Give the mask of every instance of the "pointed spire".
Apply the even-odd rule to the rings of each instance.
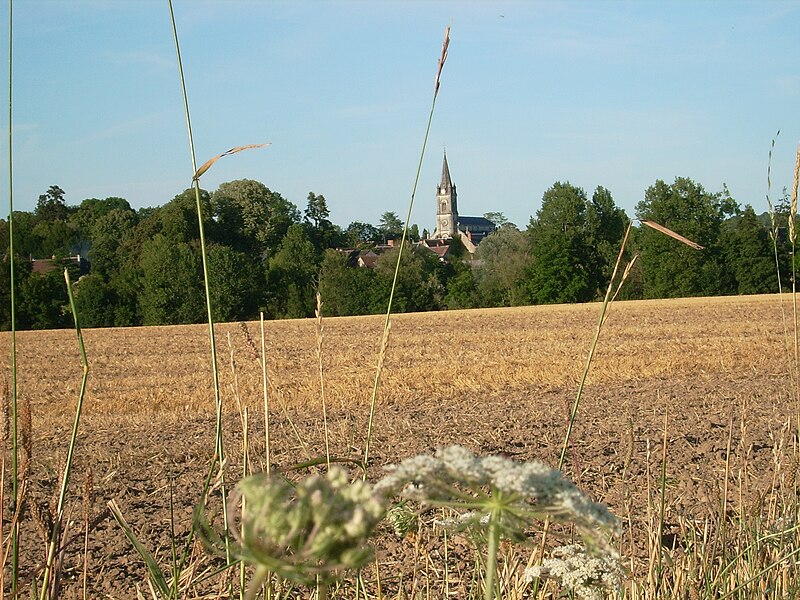
[[[448,190],[452,187],[452,183],[447,160],[446,152],[445,150],[444,155],[441,180],[440,187]]]

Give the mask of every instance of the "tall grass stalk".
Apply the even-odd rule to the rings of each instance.
[[[787,363],[789,374],[792,380],[792,388],[794,389],[795,370],[792,366],[787,319],[783,296],[783,287],[780,269],[780,263],[778,247],[779,226],[774,206],[771,200],[771,163],[777,137],[781,134],[779,129],[772,140],[768,155],[767,174],[767,190],[766,197],[770,222],[770,236],[772,243],[775,263],[781,313],[784,335],[784,339]]]
[[[248,462],[249,464],[249,437],[248,414],[248,409],[245,405],[242,419],[243,429],[242,452],[242,478],[249,476]],[[244,600],[246,587],[246,566],[244,562],[239,562],[239,596],[240,600]],[[243,515],[247,508],[243,497],[241,508]],[[242,531],[241,535],[244,536],[244,525],[242,525]]]
[[[610,303],[615,283],[632,227],[632,220],[626,230],[600,310],[594,334],[580,380],[577,393],[570,412],[568,424],[558,464],[558,470],[563,470],[575,421],[587,378]]]
[[[621,264],[632,227],[632,220],[628,225],[619,251],[600,310],[594,334],[585,363],[574,402],[571,408],[567,428],[563,442],[557,469],[563,471],[574,425],[590,367],[595,353],[602,328],[605,322],[619,268]],[[544,521],[539,551],[539,558],[543,557],[550,526],[550,519],[548,516]],[[533,586],[533,596],[536,597],[539,592],[540,579],[535,579]],[[620,280],[619,287],[624,282],[625,276]],[[628,275],[629,269],[625,269],[624,275]]]
[[[230,548],[228,538],[227,494],[225,487],[224,471],[225,457],[222,430],[222,408],[214,329],[214,322],[211,303],[205,235],[202,210],[200,199],[200,187],[187,92],[182,64],[178,35],[172,0],[168,0],[172,29],[182,93],[193,176],[193,185],[195,194],[200,243],[209,338],[216,414],[215,433],[215,459],[220,466],[221,484],[221,493],[223,505],[223,516],[226,545],[226,562],[231,565]]]
[[[320,384],[320,393],[322,408],[325,452],[327,468],[330,469],[330,451],[327,410],[325,391],[325,381],[323,363],[323,344],[322,301],[320,293],[316,293],[316,307],[315,311],[316,323],[316,351],[318,367],[318,372]]]
[[[796,224],[798,205],[798,186],[800,182],[800,145],[798,145],[792,183],[789,222],[789,229],[792,252],[792,300],[794,323],[794,395],[796,406],[796,427],[800,436],[800,335],[798,331],[798,317],[796,277],[797,273],[796,258]]]
[[[390,330],[390,321],[393,305],[393,301],[399,274],[401,263],[409,228],[415,198],[432,122],[439,90],[441,74],[448,54],[450,26],[445,31],[441,54],[439,59],[434,91],[413,186],[402,234],[385,316],[370,405],[364,455],[364,465],[368,466],[374,418],[385,353],[387,347]]]
[[[13,172],[13,129],[12,125],[13,103],[13,0],[9,0],[8,41],[8,166],[9,204],[8,226],[9,234],[10,304],[11,330],[11,361],[12,463],[11,484],[12,498],[11,502],[12,512],[19,512],[15,509],[21,500],[19,474],[18,411],[16,325],[15,266],[14,235]],[[18,590],[19,556],[19,533],[18,518],[11,525],[11,596],[16,598]]]
[[[800,363],[800,349],[798,333],[797,281],[796,254],[796,249],[797,233],[796,229],[797,209],[797,191],[798,171],[800,168],[800,148],[798,148],[794,173],[794,181],[792,187],[790,209],[788,220],[788,227],[789,239],[791,247],[791,268],[793,332],[794,334],[793,338],[794,360],[792,366],[794,373],[793,381],[794,385],[793,393],[796,400],[798,395],[798,378],[800,378],[800,373],[798,373],[798,366]],[[800,424],[798,424],[798,429],[800,432]]]
[[[51,529],[47,556],[39,599],[46,600],[51,590],[50,586],[55,560],[60,543],[63,522],[64,508],[73,462],[79,424],[86,391],[89,369],[83,338],[75,305],[73,292],[68,270],[64,269],[64,275],[70,307],[72,314],[80,352],[83,372],[70,441],[56,508],[56,518]]]
[[[265,471],[269,476],[271,469],[270,428],[269,415],[269,408],[268,385],[266,362],[264,314],[262,310],[260,313],[260,326],[261,358],[262,379],[263,393],[264,414],[265,428],[265,454],[266,464]]]
[[[662,454],[661,461],[659,510],[657,535],[655,541],[658,546],[656,586],[656,596],[661,592],[664,581],[664,544],[662,543],[664,530],[666,510],[666,485],[667,479],[666,474],[668,442],[668,415],[665,411],[662,444]]]
[[[594,356],[602,329],[605,322],[612,298],[612,293],[632,227],[632,220],[628,225],[620,247],[619,251],[600,310],[594,334],[580,380],[577,393],[570,412],[568,424],[558,464],[558,470],[563,470],[575,421],[587,378]],[[641,220],[640,223],[697,250],[704,250],[702,246],[678,234],[664,226],[649,220]],[[625,270],[613,298],[616,298],[620,288],[629,274],[634,258]]]

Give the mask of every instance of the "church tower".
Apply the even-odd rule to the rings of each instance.
[[[458,236],[458,223],[457,196],[456,187],[452,182],[449,170],[446,154],[445,152],[443,163],[441,181],[437,188],[437,202],[435,238],[453,238]]]

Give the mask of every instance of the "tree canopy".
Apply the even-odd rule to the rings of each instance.
[[[70,320],[62,268],[71,269],[77,307],[85,327],[202,322],[206,317],[195,190],[185,190],[161,206],[134,210],[123,197],[89,198],[69,207],[64,189],[53,184],[39,198],[34,212],[14,212],[18,327],[23,328],[68,327]],[[377,225],[356,220],[343,229],[331,221],[330,203],[325,195],[309,192],[303,212],[277,192],[258,181],[243,179],[222,184],[214,192],[200,191],[200,204],[204,222],[213,317],[221,322],[256,318],[262,310],[268,318],[312,317],[319,290],[327,315],[354,315],[386,311],[404,224],[395,211],[383,211]],[[541,204],[523,232],[498,212],[485,213],[499,228],[480,242],[473,257],[457,239],[445,247],[416,242],[421,236],[417,224],[411,224],[400,267],[393,309],[398,312],[597,300],[605,293],[629,220],[608,189],[598,185],[589,198],[583,189],[566,182],[556,182],[542,195]],[[788,194],[778,203],[773,218],[739,206],[725,188],[714,194],[690,179],[677,177],[670,185],[659,179],[647,189],[636,208],[636,221],[625,262],[635,253],[640,256],[621,295],[629,299],[701,295],[763,293],[777,290],[777,274],[788,285],[791,262],[787,244]],[[9,328],[9,254],[3,253],[0,280],[0,328]],[[652,220],[704,246],[701,252],[640,223]],[[0,219],[0,244],[8,248],[8,222]]]

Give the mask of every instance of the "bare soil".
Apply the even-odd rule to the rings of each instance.
[[[606,503],[625,524],[621,549],[636,571],[644,562],[657,499],[666,426],[666,522],[664,544],[683,544],[679,521],[709,519],[718,514],[725,489],[732,510],[759,510],[791,481],[797,412],[785,366],[785,345],[776,297],[622,303],[613,308],[578,414],[565,472],[596,499]],[[74,472],[69,487],[69,544],[63,560],[63,598],[83,597],[85,497],[100,520],[88,535],[88,598],[135,598],[137,586],[148,596],[145,567],[114,520],[102,516],[107,500],[116,499],[132,529],[167,569],[171,540],[170,502],[178,541],[186,537],[214,449],[214,419],[203,327],[86,331],[93,381],[82,418]],[[368,479],[377,480],[387,464],[449,444],[461,444],[477,452],[557,464],[579,375],[592,333],[598,305],[397,316],[376,413]],[[80,375],[73,357],[68,368],[62,363],[75,332],[20,333],[20,398],[33,406],[33,443],[20,563],[25,588],[40,572],[46,548],[30,506],[52,506],[72,424],[71,412]],[[271,464],[280,468],[325,454],[314,321],[269,323]],[[325,320],[323,360],[331,454],[358,459],[363,453],[380,318]],[[248,443],[251,471],[265,469],[265,432],[260,372],[237,325],[218,328],[224,409],[223,428],[229,481],[242,475],[243,423],[239,407],[248,406]],[[445,549],[440,532],[398,539],[385,527],[377,543],[378,565],[361,574],[370,593],[441,585]],[[457,536],[447,546],[451,593],[463,598],[472,585],[474,558],[469,542]],[[236,368],[230,369],[227,341],[229,331]],[[213,595],[219,580],[197,586]],[[259,346],[257,323],[248,327]],[[442,589],[435,587],[427,592],[441,598]],[[91,472],[91,494],[84,483]]]

